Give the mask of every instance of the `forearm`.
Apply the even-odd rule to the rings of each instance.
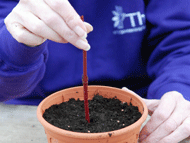
[[[151,0],[147,8],[147,18],[148,22],[152,25],[152,29],[150,30],[150,34],[148,38],[149,44],[149,49],[154,49],[149,59],[148,66],[148,72],[150,76],[154,80],[149,88],[148,94],[148,98],[159,98],[166,92],[175,90],[183,94],[184,97],[188,100],[190,100],[190,94],[189,96],[190,88],[190,61],[189,63],[190,55],[190,39],[189,41],[190,33],[190,16],[189,18],[190,11],[187,5],[190,4],[190,1],[186,0],[180,2],[176,0],[170,1],[164,0],[162,4],[157,0]]]
[[[184,98],[190,101],[190,94],[189,96],[190,88],[190,60],[189,62],[190,54],[190,42],[188,38],[190,35],[190,30],[186,29],[185,31],[175,31],[171,34],[170,34],[164,39],[163,39],[161,43],[157,45],[156,49],[155,49],[150,58],[148,65],[148,70],[149,74],[154,80],[149,89],[148,93],[148,97],[151,98],[159,98],[164,94],[169,91],[177,91],[183,94]]]
[[[5,26],[1,20],[0,25],[0,78],[0,101],[4,101],[9,99],[28,95],[35,87],[40,81],[43,77],[45,72],[45,64],[47,60],[48,53],[47,46],[47,42],[46,42],[39,46],[35,47],[29,47],[16,41],[7,30]]]
[[[154,80],[150,86],[148,92],[148,98],[157,98],[157,99],[161,98],[164,93],[171,91],[177,91],[183,94],[184,98],[190,101],[190,94],[189,96],[190,88],[190,60],[189,62],[190,54],[190,43],[188,39],[190,35],[190,30],[185,30],[187,31],[179,31],[173,32],[173,34],[168,35],[167,38],[163,39],[162,43],[158,45],[152,54],[149,61],[148,66],[148,72],[149,74],[153,79]],[[165,45],[167,46],[162,46]]]

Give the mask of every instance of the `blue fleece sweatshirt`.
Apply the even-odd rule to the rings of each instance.
[[[87,38],[91,46],[91,50],[88,53],[87,60],[89,85],[106,85],[120,88],[125,86],[134,91],[143,97],[159,99],[164,93],[174,90],[181,92],[186,100],[190,100],[190,36],[190,8],[189,10],[190,0],[185,0],[181,1],[177,0],[146,0],[148,1],[138,0],[139,1],[131,0],[126,1],[122,0],[109,0],[105,1],[101,0],[79,0],[77,1],[71,0],[69,1],[79,14],[84,16],[85,20],[93,25],[94,31],[89,34]],[[33,48],[24,45],[16,41],[7,30],[4,23],[4,19],[18,3],[18,0],[1,0],[0,3],[0,102],[7,104],[16,104],[37,105],[46,97],[52,93],[65,88],[82,85],[83,64],[82,63],[82,51],[70,44],[62,44],[53,42],[48,40],[41,45]]]

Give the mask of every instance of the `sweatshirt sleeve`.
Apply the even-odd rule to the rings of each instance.
[[[39,46],[35,47],[29,47],[16,41],[7,30],[5,25],[4,23],[4,19],[12,9],[16,5],[18,1],[8,0],[3,0],[1,1],[0,2],[0,102],[15,98],[20,97],[26,96],[32,92],[32,91],[40,81],[43,77],[45,72],[45,64],[47,60],[48,53],[47,46],[47,42],[46,42]]]
[[[177,0],[150,0],[146,12],[147,20],[152,26],[147,42],[149,43],[148,48],[150,50],[154,49],[149,59],[147,66],[147,70],[149,74],[153,79],[153,81],[148,90],[147,98],[151,99],[153,98],[160,99],[164,93],[171,91],[177,91],[183,94],[184,98],[190,101],[190,7],[189,9],[190,1],[186,0],[181,1]]]

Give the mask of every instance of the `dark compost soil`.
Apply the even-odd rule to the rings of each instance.
[[[89,100],[89,109],[90,123],[89,123],[85,120],[84,101],[76,100],[72,97],[69,101],[54,105],[44,111],[43,117],[46,121],[53,125],[62,129],[63,129],[76,132],[92,133],[103,132],[111,131],[123,128],[132,124],[138,120],[142,115],[141,114],[138,110],[138,107],[131,105],[133,104],[122,103],[119,99],[115,98],[105,98],[99,95],[95,95],[92,100]]]

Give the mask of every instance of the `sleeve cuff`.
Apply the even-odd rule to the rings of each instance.
[[[160,99],[166,92],[173,91],[177,91],[181,93],[186,100],[190,101],[190,86],[189,84],[179,83],[166,83],[168,84],[163,84],[163,85],[159,87],[156,87],[153,89],[150,87],[155,85],[152,84],[149,88],[147,98],[150,99]]]

